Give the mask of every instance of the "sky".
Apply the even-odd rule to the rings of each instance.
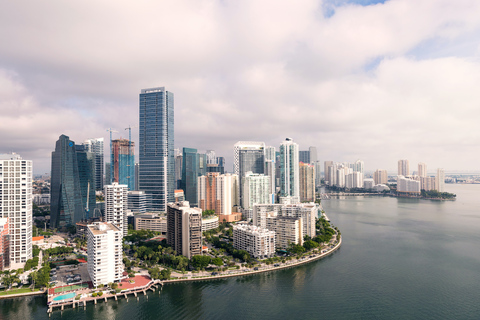
[[[200,151],[211,150],[227,159],[227,169],[231,170],[234,144],[238,141],[262,141],[277,148],[289,136],[304,150],[316,145],[320,161],[353,162],[358,159],[364,160],[366,170],[385,169],[396,170],[398,159],[409,159],[411,168],[424,161],[432,173],[438,166],[448,170],[480,170],[480,0],[421,0],[357,1],[191,0],[152,1],[71,0],[29,1],[20,0],[3,2],[0,15],[0,153],[17,152],[25,159],[34,160],[34,173],[50,173],[51,153],[59,136],[64,133],[77,143],[89,138],[108,137],[107,127],[115,129],[114,138],[128,138],[127,126],[138,126],[138,98],[142,88],[164,87],[175,95],[175,148],[192,147]],[[138,127],[132,129],[132,140],[138,142]]]

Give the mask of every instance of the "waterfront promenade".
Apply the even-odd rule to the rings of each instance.
[[[120,292],[116,292],[109,290],[81,289],[75,292],[66,299],[55,300],[66,293],[53,294],[49,294],[47,298],[48,307],[47,312],[50,313],[56,309],[64,310],[65,307],[86,307],[87,303],[91,303],[96,304],[102,301],[106,302],[110,299],[115,299],[124,298],[128,301],[129,295],[133,295],[137,299],[139,294],[147,295],[148,290],[155,291],[158,287],[167,284],[173,284],[178,282],[199,281],[204,281],[235,277],[251,275],[290,268],[309,263],[323,258],[330,255],[340,248],[342,241],[341,235],[327,249],[321,250],[324,252],[313,252],[302,257],[282,263],[260,266],[258,270],[248,269],[243,269],[228,271],[214,275],[210,273],[202,275],[191,275],[168,280],[153,280],[145,275],[138,275],[134,277],[132,283],[129,278],[121,281]],[[101,296],[92,296],[92,292],[102,292]]]

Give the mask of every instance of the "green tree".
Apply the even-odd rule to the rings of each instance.
[[[212,263],[218,266],[222,266],[223,264],[223,260],[221,258],[217,257],[213,259],[212,258]]]
[[[193,256],[191,260],[192,266],[197,269],[202,269],[206,267],[210,264],[211,261],[211,257],[206,255],[195,255],[197,256]]]

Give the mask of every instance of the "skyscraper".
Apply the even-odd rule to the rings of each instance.
[[[376,184],[386,184],[388,181],[388,175],[387,170],[379,169],[377,169],[374,173],[373,177],[375,185]]]
[[[247,172],[244,177],[243,189],[243,193],[242,208],[247,210],[252,209],[254,204],[271,204],[272,199],[271,195],[270,182],[270,177],[262,174],[255,174],[251,172]]]
[[[325,184],[332,185],[332,182],[333,178],[330,173],[333,171],[333,161],[324,161],[324,176]],[[332,169],[329,169],[330,168]]]
[[[409,166],[409,160],[403,159],[405,160],[399,160],[398,163],[398,175],[406,176],[410,175]]]
[[[78,170],[78,177],[80,184],[80,191],[82,199],[82,206],[85,211],[83,218],[87,219],[91,217],[96,206],[96,196],[95,192],[96,188],[95,182],[96,178],[95,171],[95,154],[90,152],[86,151],[84,145],[75,145],[76,151]]]
[[[133,191],[135,188],[135,180],[134,169],[135,165],[134,156],[134,143],[126,139],[118,139],[112,141],[112,146],[113,158],[112,156],[114,162],[113,167],[113,182],[128,186],[129,191]]]
[[[280,144],[280,164],[281,168],[280,173],[280,195],[283,197],[287,196],[298,197],[300,196],[299,185],[299,150],[298,145],[292,139],[288,138]]]
[[[311,146],[309,147],[309,151],[310,163],[312,164],[318,161],[317,147]]]
[[[84,214],[85,206],[83,205],[79,174],[79,169],[75,144],[67,135],[61,135],[57,141],[55,149],[52,153],[51,180],[51,224],[52,228],[57,228],[61,226],[72,225],[84,218]]]
[[[234,146],[234,172],[238,175],[240,183],[240,202],[243,202],[242,198],[243,188],[243,182],[245,174],[250,171],[253,173],[264,174],[265,166],[265,156],[264,152],[265,146],[264,142],[246,141],[238,141]]]
[[[206,155],[197,153],[197,149],[191,148],[183,148],[183,157],[182,174],[181,189],[183,189],[185,194],[185,200],[192,204],[192,206],[198,205],[197,193],[198,189],[198,177],[206,175]]]
[[[190,259],[195,255],[200,255],[202,252],[202,210],[199,208],[191,208],[188,201],[168,204],[167,219],[167,241],[169,245],[171,245],[176,252]]]
[[[275,203],[276,187],[276,156],[275,147],[269,146],[268,145],[265,149],[265,171],[264,169],[265,174],[269,177],[270,181],[269,186],[270,184],[270,203]]]
[[[3,248],[4,254],[4,264],[9,264],[10,269],[15,269],[22,268],[27,260],[32,258],[32,161],[28,160],[24,160],[17,154],[13,153],[11,154],[0,154],[0,171],[2,178],[0,182],[0,195],[3,195],[3,199],[0,203],[0,219],[3,224],[2,229],[5,229],[5,225],[7,221],[2,219],[8,218],[8,238],[0,235],[0,239],[7,248]]]
[[[299,151],[299,162],[306,163],[310,163],[310,152],[309,150],[307,151]]]
[[[96,190],[103,190],[104,180],[104,138],[97,138],[95,139],[89,139],[85,140],[83,144],[88,152],[94,153],[95,163],[95,184]]]
[[[142,89],[140,94],[139,109],[139,189],[151,195],[151,199],[152,211],[166,212],[167,208],[167,203],[174,201],[175,180],[174,145],[174,95],[163,87],[158,88]]]
[[[437,171],[437,175],[435,180],[436,186],[436,190],[439,192],[445,192],[445,170],[442,168],[438,168]]]
[[[424,163],[419,163],[418,166],[418,171],[417,175],[420,177],[426,177],[427,175],[427,171],[426,164]]]
[[[300,201],[308,201],[310,202],[315,201],[315,168],[313,164],[304,163],[300,162],[299,165],[299,179],[300,197]]]
[[[105,191],[104,189],[105,199],[105,217],[104,221],[112,223],[116,226],[123,232],[123,236],[126,236],[128,231],[127,214],[128,190],[128,186],[124,184],[119,184],[115,182],[111,185],[105,185]]]

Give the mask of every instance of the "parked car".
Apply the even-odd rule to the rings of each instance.
[[[254,267],[254,271],[258,271],[260,269],[258,267]]]

